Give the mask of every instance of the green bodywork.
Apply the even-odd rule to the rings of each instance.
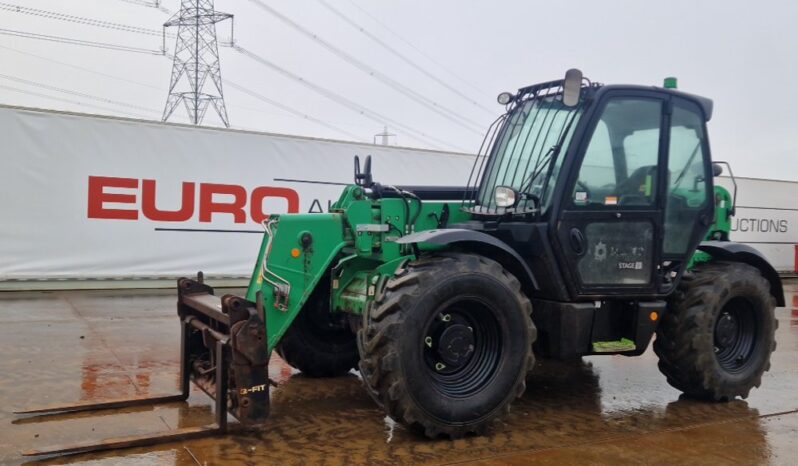
[[[448,217],[448,223],[463,222],[471,216],[462,211],[462,202],[424,202],[387,198],[375,200],[366,197],[361,187],[352,185],[345,188],[340,197],[332,206],[329,213],[273,215],[266,222],[271,232],[265,234],[247,293],[247,300],[255,301],[257,292],[262,290],[266,316],[269,351],[275,347],[321,280],[331,280],[331,311],[362,314],[373,295],[376,285],[394,274],[402,264],[415,258],[418,252],[435,248],[431,245],[400,245],[395,241],[409,232],[437,229],[441,220]],[[287,297],[280,294],[280,289],[287,291]]]
[[[264,237],[247,293],[247,299],[255,301],[257,292],[262,290],[266,316],[269,351],[275,347],[322,279],[331,281],[330,303],[332,312],[344,312],[359,315],[363,313],[381,281],[389,279],[405,262],[417,258],[417,253],[441,247],[422,243],[415,245],[398,244],[396,240],[409,233],[440,228],[442,218],[448,224],[468,221],[472,215],[462,210],[462,202],[420,202],[409,198],[409,203],[399,198],[369,199],[360,186],[350,185],[344,189],[339,199],[332,205],[329,213],[274,215],[266,223],[269,227]],[[725,188],[715,187],[715,221],[705,239],[726,239],[730,230],[731,197]],[[712,259],[708,254],[697,250],[687,267]]]
[[[728,190],[720,186],[715,186],[714,190],[715,210],[715,215],[714,222],[709,231],[706,237],[707,240],[728,240],[731,229],[731,220],[734,210],[733,199]]]
[[[714,195],[715,209],[714,220],[707,233],[704,240],[728,240],[731,232],[731,220],[734,210],[733,199],[728,190],[720,186],[714,186]],[[688,264],[688,269],[692,269],[697,264],[712,261],[712,256],[704,251],[697,250],[692,256]]]

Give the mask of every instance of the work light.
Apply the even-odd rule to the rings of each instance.
[[[497,207],[511,207],[515,205],[518,197],[516,192],[513,188],[504,186],[498,186],[495,191],[494,197],[495,201]]]

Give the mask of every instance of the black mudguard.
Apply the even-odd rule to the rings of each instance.
[[[422,243],[451,246],[458,245],[477,253],[485,255],[499,262],[517,277],[521,282],[535,290],[539,289],[537,281],[525,260],[511,247],[503,241],[487,234],[477,231],[452,228],[454,229],[438,229],[419,232],[407,235],[396,241],[400,244],[415,244]]]
[[[782,307],[785,306],[785,301],[781,279],[779,275],[762,253],[749,245],[727,241],[705,241],[699,244],[698,249],[709,254],[715,258],[721,260],[745,263],[759,269],[762,274],[771,284],[771,292],[775,298],[778,306]]]

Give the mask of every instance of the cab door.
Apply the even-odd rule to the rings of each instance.
[[[637,91],[615,92],[604,95],[599,101],[584,139],[572,161],[555,228],[561,263],[573,294],[580,296],[598,296],[650,294],[658,287],[656,277],[662,248],[664,200],[662,191],[666,161],[668,96],[653,92]]]
[[[691,100],[674,96],[671,100],[669,108],[669,125],[667,175],[664,192],[664,213],[660,292],[665,293],[670,291],[678,276],[683,273],[688,262],[699,244],[706,235],[714,219],[714,196],[712,164],[706,130],[706,117],[701,107]]]
[[[714,206],[711,160],[706,132],[706,115],[697,103],[681,96],[659,92],[635,91],[612,91],[599,99],[582,142],[572,158],[555,222],[555,240],[559,253],[559,261],[574,296],[649,296],[669,293],[713,221]]]

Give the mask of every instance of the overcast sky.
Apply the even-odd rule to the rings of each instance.
[[[399,144],[476,152],[484,130],[502,109],[494,100],[498,92],[561,77],[566,69],[578,66],[593,82],[661,85],[664,76],[678,76],[680,89],[713,98],[716,111],[709,127],[714,159],[732,161],[736,175],[798,180],[798,157],[795,150],[798,123],[793,86],[798,72],[798,2],[769,0],[751,1],[588,1],[543,2],[528,0],[503,1],[407,0],[324,0],[363,32],[315,0],[261,1],[323,40],[394,82],[390,85],[352,64],[248,0],[216,0],[216,9],[234,14],[236,44],[313,83],[357,103],[380,117],[369,117],[333,101],[229,47],[220,48],[223,78],[324,123],[317,123],[254,98],[229,84],[224,88],[232,127],[329,138],[371,140],[386,118],[403,126],[387,125]],[[0,34],[0,103],[160,119],[167,92],[172,62],[164,56],[98,49]],[[6,9],[15,5],[158,30],[170,14],[144,5],[145,0],[6,0],[0,6],[0,30],[22,31],[155,50],[161,47],[161,38],[11,12]],[[219,40],[229,40],[229,25],[219,24]],[[397,83],[424,102],[425,106],[395,89]],[[162,0],[163,7],[176,12],[180,0]],[[401,59],[371,39],[370,34],[402,55]],[[220,124],[210,110],[205,124]],[[184,110],[178,110],[175,121],[186,121]],[[437,80],[408,64],[404,59],[423,69]],[[85,94],[81,96],[61,92],[57,89]],[[101,102],[86,95],[114,101]]]

